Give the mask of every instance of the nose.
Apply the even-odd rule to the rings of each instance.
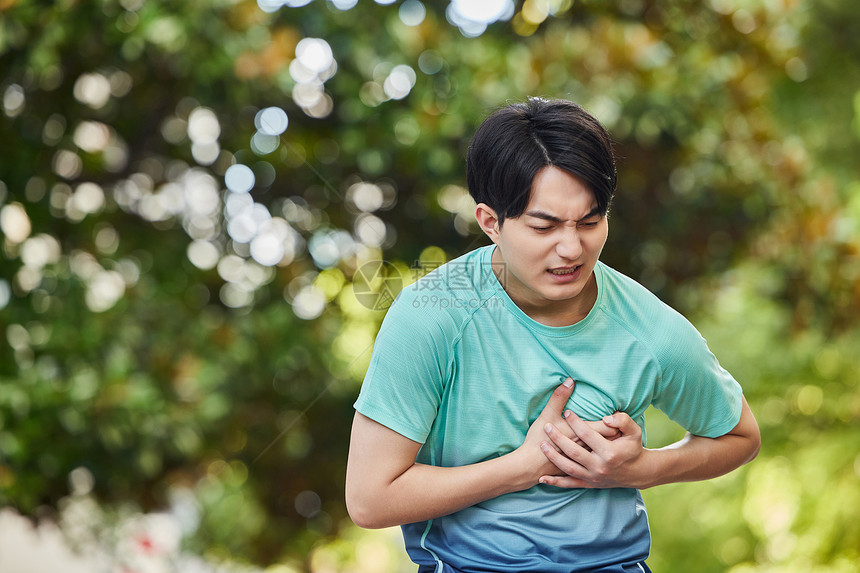
[[[576,260],[582,255],[583,251],[581,240],[576,228],[566,228],[561,233],[556,247],[556,251],[559,257],[568,260]]]

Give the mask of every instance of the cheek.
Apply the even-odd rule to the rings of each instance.
[[[596,233],[594,237],[591,237],[588,243],[588,248],[593,252],[599,253],[605,245],[608,238],[608,227],[604,227],[601,233]]]
[[[509,256],[507,262],[511,270],[520,277],[535,276],[542,274],[546,269],[545,261],[547,257],[547,252],[552,248],[546,246],[543,242],[523,237],[514,246],[513,250],[508,252],[513,256]]]
[[[556,242],[545,237],[539,237],[527,236],[521,238],[518,246],[521,254],[520,257],[522,264],[534,267],[543,267],[545,260],[554,250]]]

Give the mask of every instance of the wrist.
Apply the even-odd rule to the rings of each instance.
[[[661,450],[643,448],[642,452],[636,465],[636,470],[634,474],[633,479],[636,489],[642,490],[666,483],[663,473],[665,469],[661,463],[665,453]]]
[[[542,465],[547,460],[539,450],[538,453],[543,459],[537,459],[533,452],[529,452],[522,445],[520,447],[502,457],[506,464],[506,478],[505,482],[509,489],[504,493],[509,493],[528,489],[539,483],[539,478],[546,473],[542,470]]]

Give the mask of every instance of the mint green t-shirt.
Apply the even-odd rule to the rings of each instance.
[[[471,252],[444,265],[402,291],[389,310],[378,334],[367,374],[355,407],[358,412],[423,445],[416,459],[421,463],[450,467],[476,463],[509,453],[521,445],[532,422],[537,418],[553,390],[569,375],[577,382],[567,407],[586,420],[597,420],[616,411],[624,411],[644,429],[644,411],[653,404],[690,433],[713,438],[729,432],[739,422],[742,400],[741,386],[719,364],[701,336],[689,322],[638,283],[601,263],[594,268],[599,295],[586,318],[571,326],[549,327],[529,318],[510,299],[492,270],[492,245]],[[402,527],[407,549],[414,562],[424,565],[446,563],[462,571],[570,571],[637,563],[645,560],[651,547],[647,516],[639,492],[634,489],[565,489],[539,485],[530,489],[500,496],[447,516]]]

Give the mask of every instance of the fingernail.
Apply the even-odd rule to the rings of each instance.
[[[569,388],[573,385],[573,381],[572,378],[568,378],[564,381],[563,385],[568,388]]]
[[[546,484],[546,479],[543,477],[542,476],[539,480],[539,483],[544,484]]]
[[[569,418],[572,413],[570,410],[568,410],[564,412],[563,415],[564,418]]]
[[[549,451],[549,445],[545,442],[541,442],[540,447],[543,452]]]
[[[548,423],[547,423],[544,428],[546,433],[551,433],[553,428],[552,424]]]
[[[609,415],[611,416],[605,416],[603,419],[604,422],[608,424],[610,424],[614,422],[614,420],[613,416]]]

